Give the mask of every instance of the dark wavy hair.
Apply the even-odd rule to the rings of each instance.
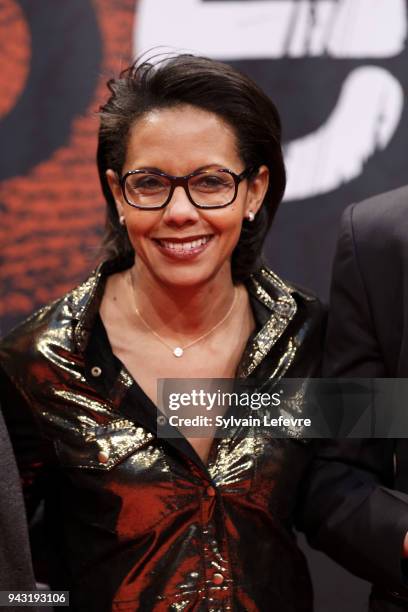
[[[187,54],[158,56],[145,60],[139,60],[123,71],[118,78],[109,80],[107,84],[111,94],[107,102],[99,109],[100,125],[98,140],[97,162],[101,185],[107,204],[106,223],[102,249],[105,258],[134,256],[134,251],[125,228],[120,224],[114,199],[106,178],[106,170],[111,168],[121,176],[126,154],[129,133],[132,126],[140,117],[152,110],[175,107],[181,105],[191,105],[218,115],[232,127],[237,139],[239,153],[246,168],[264,164],[269,168],[270,176],[269,186],[261,207],[253,222],[244,220],[239,241],[232,255],[232,274],[235,282],[243,281],[260,266],[262,245],[285,190],[286,178],[281,145],[281,122],[276,107],[267,95],[249,78],[226,64],[206,58]]]

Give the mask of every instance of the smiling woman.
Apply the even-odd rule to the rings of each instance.
[[[1,374],[6,415],[23,474],[29,510],[44,496],[50,544],[50,586],[70,591],[72,610],[186,610],[312,611],[312,593],[306,565],[293,537],[292,526],[298,507],[298,488],[314,454],[314,445],[295,440],[243,435],[238,422],[223,436],[161,438],[158,434],[157,381],[164,378],[255,378],[257,388],[272,391],[274,380],[283,376],[306,377],[317,375],[320,356],[322,310],[316,299],[281,280],[262,263],[261,246],[284,191],[285,177],[280,140],[280,121],[274,105],[251,80],[226,65],[200,57],[183,55],[136,63],[109,84],[111,96],[100,112],[98,168],[108,210],[102,263],[86,282],[32,317],[1,343]]]
[[[251,211],[255,214],[261,204],[268,185],[268,170],[265,164],[252,173],[252,180],[245,179],[245,169],[239,155],[234,131],[223,119],[203,109],[183,104],[176,107],[150,111],[131,125],[122,173],[123,179],[112,169],[107,170],[107,177],[111,191],[114,196],[119,218],[123,218],[131,244],[137,254],[134,275],[141,290],[147,282],[156,280],[155,289],[160,293],[170,284],[180,287],[202,287],[204,283],[211,283],[211,289],[215,294],[220,288],[232,290],[231,255],[239,240],[243,221]],[[185,177],[185,187],[181,181]]]

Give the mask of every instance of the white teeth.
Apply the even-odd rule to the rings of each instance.
[[[185,252],[189,250],[192,250],[201,246],[205,244],[210,241],[210,236],[206,236],[189,242],[173,242],[162,240],[160,240],[161,245],[166,248],[171,249],[178,252]]]

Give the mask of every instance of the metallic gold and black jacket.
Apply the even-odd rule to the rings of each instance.
[[[29,517],[43,499],[47,543],[48,579],[52,589],[70,590],[70,610],[89,612],[126,611],[183,612],[226,611],[299,612],[312,610],[312,592],[306,564],[291,529],[295,520],[301,482],[314,453],[314,444],[305,440],[236,435],[214,440],[206,466],[185,438],[161,439],[156,434],[157,409],[111,351],[105,329],[98,314],[106,277],[130,264],[106,261],[84,283],[61,299],[37,312],[2,341],[0,349],[1,377],[1,400],[22,475]],[[287,285],[265,268],[247,283],[257,327],[244,352],[237,375],[265,381],[274,376],[304,377],[317,375],[321,342],[321,308],[316,299]]]

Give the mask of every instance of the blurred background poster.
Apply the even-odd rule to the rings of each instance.
[[[408,183],[407,162],[408,121],[405,97],[408,89],[407,0],[138,0],[30,0],[0,0],[0,262],[0,333],[4,333],[38,307],[64,293],[81,280],[96,263],[104,219],[104,205],[98,182],[95,160],[98,105],[106,98],[106,80],[128,65],[136,55],[158,46],[187,50],[226,61],[254,78],[276,102],[283,120],[286,163],[289,177],[287,193],[265,247],[270,266],[285,278],[311,288],[326,301],[339,217],[347,204]],[[313,554],[318,612],[361,610],[366,588],[362,582],[350,578],[321,557]],[[339,586],[344,596],[339,601]]]

